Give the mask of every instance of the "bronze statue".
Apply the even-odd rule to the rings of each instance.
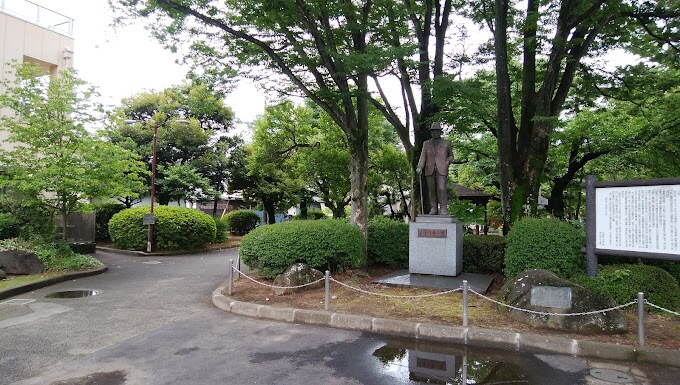
[[[451,141],[441,138],[442,130],[439,122],[434,122],[430,128],[432,139],[428,140],[424,142],[419,161],[416,170],[419,175],[424,171],[428,186],[431,205],[430,215],[448,215],[447,198],[447,193],[448,169],[453,160]]]

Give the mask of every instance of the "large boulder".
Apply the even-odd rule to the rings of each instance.
[[[0,269],[0,280],[5,280],[6,278],[6,274],[4,270]]]
[[[23,275],[38,274],[44,271],[44,265],[36,255],[32,253],[20,250],[4,250],[0,252],[0,269],[4,270],[7,274]]]
[[[516,279],[507,281],[499,293],[499,301],[515,307],[545,313],[571,314],[602,310],[612,307],[606,300],[580,286],[559,277],[547,270],[539,269],[532,269],[522,272]],[[627,331],[627,322],[622,313],[618,310],[585,315],[571,316],[536,314],[510,308],[510,317],[518,321],[534,326],[584,334],[612,334],[623,333]],[[532,292],[534,296],[532,301]]]
[[[316,288],[324,286],[324,282],[322,281],[315,284],[299,288],[292,288],[292,287],[304,285],[314,282],[324,277],[323,273],[311,267],[304,263],[296,263],[287,268],[284,272],[278,275],[275,279],[273,285],[275,286],[288,287],[284,289],[277,288],[273,289],[275,295],[281,295],[293,293],[307,289]]]

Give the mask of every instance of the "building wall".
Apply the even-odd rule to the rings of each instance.
[[[4,82],[14,80],[8,64],[13,61],[20,63],[31,62],[41,65],[45,72],[53,76],[61,70],[72,67],[73,63],[74,42],[73,38],[40,26],[29,21],[4,13],[0,11],[0,93],[4,92]],[[6,132],[0,130],[0,146],[6,148],[9,144],[6,140],[7,136]],[[0,114],[6,114],[8,111],[0,111]]]

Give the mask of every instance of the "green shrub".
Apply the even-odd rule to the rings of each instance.
[[[245,264],[253,268],[258,268],[260,273],[267,278],[273,279],[293,263],[302,262],[322,271],[329,269],[334,270],[358,267],[360,263],[362,254],[362,236],[357,228],[343,221],[327,220],[322,221],[300,220],[262,226],[255,229],[245,236],[240,247],[240,254]]]
[[[96,213],[95,226],[95,241],[109,241],[110,239],[108,228],[109,221],[113,215],[125,209],[125,205],[114,203],[103,203],[99,204],[92,204],[92,210]]]
[[[581,232],[569,224],[556,219],[548,218],[539,219],[533,218],[526,218],[515,223],[506,238],[505,273],[507,277],[514,277],[526,269],[544,269],[549,270],[561,277],[568,278],[584,272],[585,258],[581,251],[584,244],[584,238]]]
[[[409,225],[405,223],[396,221],[383,217],[375,217],[368,222],[368,265],[383,264],[395,268],[407,268],[409,263]]]
[[[505,245],[505,237],[496,235],[463,235],[463,268],[465,272],[474,273],[489,273],[494,274],[503,272]]]
[[[227,226],[230,234],[241,236],[246,234],[256,228],[260,221],[260,217],[254,212],[246,210],[238,210],[227,213],[222,219],[227,222]]]
[[[598,274],[594,277],[579,276],[572,279],[575,283],[579,284],[611,301],[615,305],[621,305],[629,302],[636,298],[638,292],[643,292],[646,299],[658,306],[675,311],[680,310],[680,287],[676,279],[667,272],[659,267],[642,264],[622,264],[618,265],[600,265]]]
[[[666,260],[644,259],[637,257],[614,256],[608,255],[600,255],[598,258],[598,264],[603,265],[630,264],[636,264],[643,263],[647,265],[656,266],[661,268],[668,272],[680,283],[680,262]]]
[[[25,198],[15,198],[7,195],[5,196],[0,196],[0,211],[12,214],[19,224],[19,232],[18,236],[23,239],[37,239],[45,241],[50,241],[59,236],[54,223],[51,209],[41,201],[35,199]]]
[[[154,211],[156,222],[155,226],[156,242],[156,247],[161,249],[180,250],[203,248],[215,238],[216,228],[214,219],[209,215],[197,210],[189,208],[165,206],[157,206]],[[148,228],[142,221],[144,214],[150,213],[150,207],[146,206],[124,210],[114,215],[109,222],[109,231],[111,239],[116,247],[131,250],[142,250],[146,248]]]
[[[73,271],[96,268],[103,266],[101,262],[90,256],[82,255],[72,251],[67,243],[63,242],[59,242],[56,244],[33,240],[29,241],[14,239],[8,239],[0,242],[0,249],[4,250],[9,249],[21,250],[34,253],[43,263],[46,271]]]
[[[228,227],[228,223],[224,220],[219,219],[215,218],[216,230],[215,235],[215,239],[212,241],[215,243],[221,243],[226,241],[227,239]]]
[[[19,220],[9,213],[0,213],[0,239],[14,238],[19,236],[20,228],[20,224]]]
[[[326,219],[330,218],[321,210],[308,210],[307,213],[307,218],[305,219],[311,220],[315,220]],[[301,214],[297,214],[294,218],[296,220],[304,220],[301,216]]]

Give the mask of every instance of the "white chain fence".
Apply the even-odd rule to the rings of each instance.
[[[567,313],[559,313],[535,311],[506,304],[477,292],[473,289],[469,288],[468,290],[483,299],[491,302],[500,306],[519,311],[544,316],[583,316],[610,312],[628,307],[638,303],[637,299],[627,303],[605,309],[587,312]],[[365,294],[398,299],[418,299],[439,296],[463,291],[462,287],[455,289],[429,294],[415,295],[393,295],[370,291],[349,285],[335,279],[329,276],[329,280],[334,282],[348,289]],[[325,280],[325,277],[310,283],[294,286],[275,286],[260,282],[247,275],[234,266],[233,270],[245,278],[259,285],[275,289],[296,289],[314,285]],[[680,313],[672,311],[654,304],[645,299],[644,304],[679,317]]]
[[[330,280],[342,286],[355,291],[367,294],[385,297],[391,298],[404,299],[416,299],[432,297],[444,295],[460,291],[462,291],[462,288],[459,288],[451,290],[436,293],[419,295],[392,295],[381,293],[368,291],[363,289],[351,286],[337,280],[331,277]]]

